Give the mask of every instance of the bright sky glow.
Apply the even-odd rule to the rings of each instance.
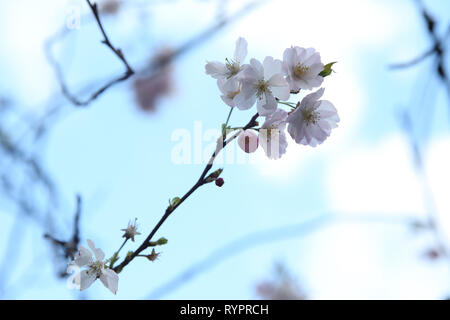
[[[332,101],[338,110],[341,121],[328,140],[317,148],[298,146],[290,138],[287,154],[279,161],[267,160],[260,149],[254,156],[254,164],[225,164],[225,184],[220,190],[211,184],[187,201],[157,234],[170,239],[159,260],[152,264],[144,260],[134,263],[120,275],[118,299],[140,299],[219,247],[251,232],[297,223],[328,213],[337,213],[343,219],[310,235],[254,248],[232,257],[162,298],[177,299],[255,299],[255,286],[270,275],[274,262],[281,261],[300,279],[310,298],[418,298],[435,299],[448,295],[449,264],[424,262],[421,255],[432,243],[432,237],[415,237],[408,228],[397,223],[365,223],[374,213],[397,218],[423,216],[425,206],[420,184],[413,169],[408,145],[395,120],[397,108],[410,102],[415,80],[422,70],[393,73],[386,67],[393,62],[408,60],[428,47],[421,22],[411,1],[348,0],[288,1],[270,1],[246,18],[222,31],[208,43],[187,54],[175,66],[176,92],[162,102],[155,116],[146,116],[136,110],[128,84],[123,84],[112,90],[87,109],[77,110],[62,118],[51,134],[45,150],[45,161],[60,186],[65,201],[61,212],[73,212],[73,195],[79,192],[84,196],[83,237],[92,239],[108,256],[121,244],[121,229],[136,216],[142,233],[147,234],[162,214],[169,197],[183,195],[203,170],[200,165],[176,165],[171,162],[172,132],[179,129],[193,130],[195,121],[201,121],[205,130],[219,128],[229,109],[221,100],[214,80],[203,73],[206,60],[220,60],[233,54],[235,40],[242,35],[249,43],[249,56],[263,59],[265,55],[281,58],[284,48],[294,45],[317,48],[325,62],[338,61],[333,76],[326,80],[324,99]],[[0,2],[1,71],[0,84],[26,106],[42,106],[57,88],[52,71],[46,64],[42,49],[43,41],[61,26],[69,6],[78,5],[87,13],[84,1],[43,1],[20,0]],[[214,6],[206,1],[186,0],[155,5],[143,30],[137,30],[137,13],[131,9],[104,24],[135,64],[146,59],[147,51],[161,44],[178,44],[214,20]],[[10,271],[6,298],[71,299],[80,297],[66,288],[64,280],[56,279],[50,250],[39,229],[30,223],[20,231],[24,233],[18,268]],[[87,79],[99,79],[119,70],[116,61],[98,42],[102,37],[83,19],[80,30],[75,31],[69,57],[63,57],[74,83],[82,83]],[[450,225],[448,187],[450,179],[450,140],[447,129],[435,132],[425,154],[427,172],[445,230],[450,234]],[[5,258],[7,237],[14,222],[10,211],[0,211],[0,262]],[[115,299],[100,283],[94,283],[86,293],[88,298]],[[245,124],[252,112],[234,112],[232,124]],[[450,3],[436,1],[431,8],[438,13],[449,12]],[[24,273],[32,280],[29,286],[14,287]],[[230,1],[230,12],[242,6],[242,1]],[[67,213],[62,220],[70,231],[70,217]],[[445,108],[446,99],[438,100],[437,108]],[[134,34],[142,41],[135,44],[129,34]],[[206,22],[198,16],[211,18]]]

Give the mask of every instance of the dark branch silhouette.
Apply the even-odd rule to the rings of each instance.
[[[111,80],[93,93],[86,99],[81,99],[70,91],[66,83],[61,67],[57,61],[53,56],[52,49],[54,42],[60,39],[67,34],[67,29],[64,29],[48,40],[45,47],[46,56],[55,73],[63,94],[73,105],[82,107],[87,106],[113,86],[130,78],[135,74],[146,75],[146,76],[158,73],[161,69],[181,56],[195,48],[199,45],[205,42],[229,24],[238,20],[266,1],[264,0],[257,0],[246,5],[238,11],[229,17],[225,17],[187,41],[181,45],[163,59],[156,60],[151,64],[138,72],[131,68],[122,51],[112,45],[100,19],[99,12],[97,5],[87,0],[88,5],[89,5],[101,32],[104,38],[102,42],[119,58],[126,68],[126,72],[122,75]]]
[[[48,233],[44,234],[44,238],[48,239],[52,244],[60,249],[64,258],[68,258],[73,259],[74,256],[78,249],[81,237],[80,236],[80,219],[82,211],[82,199],[80,195],[76,195],[76,207],[74,216],[73,229],[73,233],[70,239],[66,240],[61,240],[56,238]],[[60,274],[61,277],[65,277],[66,273],[62,271]]]
[[[93,93],[85,101],[78,98],[70,92],[62,74],[62,71],[56,60],[53,57],[51,53],[51,42],[48,42],[46,50],[48,59],[53,67],[61,87],[62,92],[75,106],[86,106],[103,94],[106,91],[113,86],[128,79],[135,73],[125,57],[121,49],[114,46],[111,42],[105,30],[101,21],[98,8],[96,3],[92,4],[90,0],[86,0],[94,16],[103,37],[102,43],[108,47],[118,58],[122,62],[126,69],[124,74],[111,80]],[[56,36],[59,37],[65,33],[65,30]]]
[[[447,92],[448,98],[450,102],[450,80],[445,64],[446,50],[446,43],[450,36],[450,24],[447,28],[445,34],[441,36],[436,28],[437,22],[426,8],[422,0],[414,0],[423,19],[426,29],[426,31],[432,43],[432,48],[423,53],[416,58],[406,63],[393,64],[389,67],[392,69],[401,69],[413,67],[426,59],[426,58],[434,56],[436,61],[435,66],[435,70],[436,74],[443,84]],[[450,103],[449,104],[449,110],[450,108]]]
[[[186,194],[185,194],[175,203],[169,205],[162,217],[138,249],[126,257],[120,265],[116,266],[113,270],[119,273],[122,269],[144,250],[151,246],[150,242],[155,234],[170,215],[187,199],[199,188],[204,185],[213,182],[215,178],[217,178],[220,173],[217,174],[218,171],[211,173],[207,178],[207,175],[211,169],[218,154],[232,141],[238,137],[240,131],[227,140],[226,139],[226,134],[223,134],[222,138],[218,142],[216,150],[212,155],[208,163],[197,181]],[[255,120],[260,116],[257,112],[242,129],[244,131],[250,128],[256,127],[259,123]]]

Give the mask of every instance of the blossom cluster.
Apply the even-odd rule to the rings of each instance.
[[[331,73],[331,64],[323,65],[320,54],[313,48],[290,47],[285,50],[282,61],[268,56],[261,62],[253,57],[248,64],[244,63],[247,53],[247,42],[243,37],[237,40],[233,59],[226,59],[225,63],[219,62],[207,62],[205,68],[206,73],[216,79],[222,100],[230,107],[245,110],[252,108],[255,104],[259,115],[265,117],[265,121],[259,129],[245,131],[238,137],[238,144],[246,153],[254,152],[260,144],[270,159],[278,159],[286,152],[287,144],[286,130],[297,144],[316,146],[322,143],[331,134],[331,130],[336,127],[340,119],[335,108],[332,103],[326,100],[320,100],[324,92],[323,87],[309,94],[297,103],[288,102],[292,94],[299,94],[301,90],[311,90],[321,86],[325,77]],[[279,106],[289,106],[291,110],[286,111]]]

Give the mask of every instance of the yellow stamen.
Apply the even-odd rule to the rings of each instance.
[[[296,77],[299,78],[303,78],[309,70],[309,67],[302,64],[299,64],[293,68],[293,72]]]

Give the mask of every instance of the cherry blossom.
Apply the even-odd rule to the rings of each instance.
[[[94,244],[90,239],[86,240],[91,251],[81,245],[78,252],[75,256],[74,260],[69,263],[69,269],[73,270],[74,265],[79,268],[87,267],[87,269],[82,270],[75,276],[74,281],[81,291],[90,287],[95,280],[100,279],[104,286],[110,290],[113,294],[117,293],[119,276],[111,269],[107,268],[104,261],[103,262],[105,256],[103,251],[99,248],[95,248]],[[96,260],[93,260],[91,250],[94,254]]]
[[[312,48],[307,49],[295,46],[295,47],[288,48],[284,51],[283,58],[283,69],[287,77],[286,78],[290,86],[291,91],[297,92],[301,89],[311,90],[312,89],[320,86],[323,81],[323,77],[318,74],[323,71],[324,65],[322,64],[320,54],[318,53]]]
[[[247,53],[247,43],[243,38],[239,38],[236,44],[235,59],[231,62],[227,59],[227,64],[212,62],[206,64],[206,73],[218,79],[217,83],[220,90],[222,99],[229,107],[244,110],[252,108],[256,102],[258,116],[265,117],[265,121],[259,129],[255,128],[242,132],[238,138],[238,144],[243,151],[248,153],[255,152],[260,143],[269,159],[279,159],[286,151],[287,147],[286,126],[289,133],[296,143],[315,147],[323,142],[330,134],[332,129],[337,127],[339,117],[332,103],[326,100],[319,100],[323,94],[324,88],[319,90],[304,97],[302,101],[296,104],[288,100],[292,94],[299,94],[301,89],[308,90],[321,86],[325,77],[331,74],[333,62],[324,66],[319,53],[313,48],[291,47],[284,50],[283,61],[267,56],[262,63],[258,59],[251,58],[249,64],[241,65]],[[281,104],[291,108],[290,113],[280,108]],[[260,131],[257,136],[253,130]]]
[[[289,86],[282,73],[282,62],[269,56],[264,59],[263,64],[255,59],[251,59],[248,67],[244,69],[242,77],[242,87],[240,92],[235,98],[238,106],[241,109],[246,109],[251,108],[257,101],[257,110],[260,116],[266,116],[272,114],[277,108],[277,103],[276,98],[283,100],[287,100],[290,95],[290,91]]]
[[[247,42],[244,38],[240,37],[236,42],[236,46],[234,54],[234,58],[231,60],[227,58],[225,63],[220,62],[216,61],[209,62],[205,65],[205,69],[206,73],[216,79],[229,79],[235,76],[241,72],[244,68],[243,63],[247,54]]]
[[[337,124],[340,120],[336,110],[332,103],[326,100],[319,100],[322,96],[324,92],[323,88],[319,89],[319,90],[304,97],[295,110],[287,117],[288,127],[288,132],[297,144],[309,145],[314,147],[322,143],[330,134],[332,129],[337,127]]]
[[[217,84],[219,88],[222,93],[221,97],[222,99],[228,106],[233,107],[237,106],[235,98],[240,91],[241,86],[240,82],[237,78],[234,78],[229,80],[223,79],[221,79],[217,80]]]
[[[134,243],[134,236],[142,234],[137,231],[137,225],[136,223],[137,219],[135,219],[134,222],[129,221],[127,228],[125,229],[121,229],[121,231],[124,231],[124,235],[122,237],[126,238],[127,239],[131,239]]]

